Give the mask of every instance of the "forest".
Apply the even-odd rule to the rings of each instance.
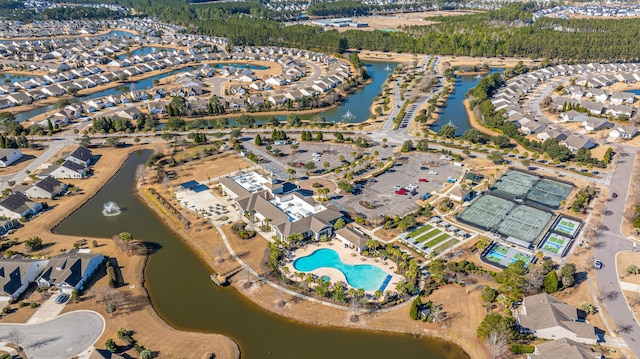
[[[570,20],[543,18],[532,21],[526,5],[509,7],[489,12],[461,16],[429,18],[436,24],[406,27],[404,32],[390,32],[349,30],[340,34],[337,30],[323,31],[320,27],[299,25],[287,26],[273,19],[278,16],[255,0],[242,3],[230,3],[190,5],[187,0],[99,0],[136,8],[139,12],[188,27],[188,31],[227,37],[232,45],[262,45],[285,46],[332,52],[340,50],[345,40],[350,49],[474,56],[518,56],[536,58],[548,58],[563,62],[616,61],[640,61],[640,46],[636,45],[640,35],[640,19],[574,19]],[[340,1],[348,4],[353,1]],[[330,5],[323,5],[326,10]]]

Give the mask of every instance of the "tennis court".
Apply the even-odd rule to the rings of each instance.
[[[484,195],[475,201],[457,217],[457,220],[468,223],[474,226],[486,229],[494,228],[506,215],[515,205],[511,202],[501,198],[490,195]]]
[[[563,256],[568,248],[572,240],[571,238],[560,235],[560,234],[549,232],[545,237],[541,244],[542,251],[555,255],[559,256]]]
[[[540,177],[519,171],[512,170],[507,172],[491,186],[491,191],[509,198],[522,198],[534,185],[539,179]]]
[[[572,238],[576,238],[575,237],[579,230],[581,223],[580,221],[568,218],[563,216],[558,219],[554,225],[552,229],[555,232]]]
[[[525,267],[533,260],[533,256],[519,251],[513,248],[506,247],[498,243],[494,243],[485,250],[481,256],[481,260],[487,263],[498,267],[503,268],[519,260],[525,263]]]
[[[498,232],[507,237],[511,236],[529,243],[533,243],[535,240],[545,228],[552,218],[552,214],[524,205],[518,205],[510,211],[504,220],[499,223],[496,228]]]
[[[525,197],[526,200],[538,203],[551,208],[556,209],[560,206],[560,203],[566,199],[573,189],[572,185],[549,179],[541,179],[528,192]]]

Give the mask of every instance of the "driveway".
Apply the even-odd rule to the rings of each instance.
[[[55,302],[56,299],[59,293],[55,293],[40,306],[33,314],[25,324],[35,324],[44,322],[55,318],[61,313],[67,303],[59,304]]]
[[[76,356],[94,344],[103,333],[105,326],[104,318],[96,312],[90,311],[74,311],[45,322],[36,324],[0,324],[0,342],[11,342],[10,333],[17,332],[20,339],[20,344],[24,349],[29,359],[66,359]]]

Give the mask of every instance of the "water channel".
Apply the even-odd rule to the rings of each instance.
[[[145,163],[151,151],[140,151],[134,153],[108,184],[91,200],[58,226],[55,232],[66,235],[109,237],[124,230],[130,232],[140,239],[157,243],[161,248],[150,257],[145,275],[147,286],[154,306],[163,318],[173,326],[182,329],[225,334],[235,339],[241,347],[243,358],[303,358],[307,359],[346,358],[389,358],[399,355],[408,358],[445,359],[460,359],[468,357],[459,347],[440,340],[401,335],[352,330],[320,328],[294,322],[268,312],[258,307],[240,294],[233,287],[217,288],[209,278],[211,270],[149,209],[134,195],[134,178],[137,165]],[[108,217],[102,216],[103,204],[113,200],[122,210],[121,215]],[[345,321],[349,314],[345,310]]]
[[[467,115],[464,105],[465,95],[470,89],[475,87],[482,78],[496,72],[502,73],[503,69],[492,69],[490,73],[486,75],[468,75],[456,76],[456,82],[454,90],[447,99],[445,106],[441,108],[439,118],[430,128],[437,133],[441,127],[450,123],[456,126],[455,136],[462,136],[467,130],[472,128]]]

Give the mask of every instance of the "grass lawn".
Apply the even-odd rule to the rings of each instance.
[[[424,226],[410,233],[407,237],[412,238],[416,238],[421,234],[433,228],[431,225],[424,225]]]
[[[446,239],[450,237],[448,234],[443,234],[433,239],[425,244],[428,248],[432,248]]]
[[[444,243],[435,249],[435,252],[438,254],[442,253],[444,251],[460,242],[460,241],[456,239],[452,239]]]
[[[417,241],[418,242],[420,243],[432,238],[437,235],[441,234],[443,233],[439,230],[436,229],[418,238]]]

